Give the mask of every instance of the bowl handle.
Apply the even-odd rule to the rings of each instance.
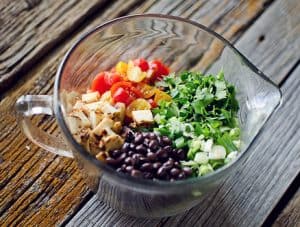
[[[52,96],[46,95],[25,95],[20,97],[17,101],[15,105],[15,111],[16,109],[18,123],[22,130],[25,135],[34,143],[40,147],[52,153],[67,157],[73,158],[73,154],[70,150],[65,143],[62,138],[56,137],[47,133],[36,126],[32,123],[31,118],[33,115],[44,114],[49,115],[53,115],[53,101]]]

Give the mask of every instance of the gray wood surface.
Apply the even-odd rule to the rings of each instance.
[[[200,205],[185,213],[174,217],[155,220],[138,219],[131,217],[125,216],[108,208],[94,197],[85,205],[69,223],[69,226],[84,226],[88,225],[107,226],[151,226],[155,225],[176,226],[255,226],[261,225],[298,173],[300,168],[299,138],[300,134],[298,130],[300,122],[298,115],[300,104],[297,93],[300,93],[300,80],[297,79],[300,72],[299,66],[283,85],[284,103],[268,122],[243,161],[239,165],[235,174],[229,177],[221,187],[210,195],[205,197]],[[276,83],[280,83],[287,76],[289,71],[293,68],[300,57],[299,53],[290,49],[299,46],[299,18],[295,14],[298,5],[297,1],[277,1],[263,14],[236,44],[243,53],[256,63],[266,74],[276,78]],[[293,28],[291,34],[292,38],[286,35],[286,27],[292,22]],[[284,9],[286,19],[276,16]],[[259,42],[261,34],[265,34],[265,39]],[[282,38],[288,38],[289,42],[282,42]],[[266,57],[274,60],[267,62]],[[279,47],[280,53],[274,48]],[[279,64],[282,60],[286,65]],[[262,54],[268,52],[268,56]]]
[[[103,6],[107,0],[84,0],[80,1],[74,0],[67,1],[61,0],[52,1],[38,0],[2,0],[0,3],[0,77],[0,89],[7,88],[12,80],[15,78],[20,71],[31,67],[36,62],[60,41],[79,25],[84,19]]]
[[[300,187],[293,197],[289,202],[288,204],[280,214],[273,225],[273,227],[279,227],[283,226],[288,227],[299,227],[300,225]]]

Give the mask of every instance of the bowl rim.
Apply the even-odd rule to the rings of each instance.
[[[76,150],[82,156],[99,169],[99,168],[110,177],[117,182],[127,184],[134,183],[134,186],[147,186],[153,188],[161,189],[164,187],[170,188],[171,187],[185,186],[197,184],[211,180],[213,178],[217,178],[222,173],[236,165],[241,158],[248,152],[251,146],[261,132],[264,127],[266,122],[280,105],[282,100],[282,93],[279,87],[256,67],[228,41],[223,37],[217,33],[203,25],[194,21],[176,16],[160,14],[150,13],[148,14],[135,14],[116,18],[101,24],[81,35],[69,49],[63,58],[57,70],[54,87],[54,112],[60,128],[67,139],[70,146],[71,150]],[[88,152],[78,143],[76,141],[69,130],[64,118],[63,119],[63,114],[59,92],[59,87],[62,73],[68,60],[78,45],[91,35],[98,31],[105,29],[111,25],[128,20],[140,19],[138,18],[143,18],[173,20],[195,26],[198,29],[203,30],[218,39],[228,47],[236,54],[241,57],[244,63],[255,73],[262,79],[266,81],[275,87],[279,93],[279,98],[278,102],[270,114],[266,118],[263,123],[262,126],[247,147],[239,153],[238,157],[229,163],[211,173],[200,177],[196,177],[170,182],[171,181],[155,180],[148,180],[141,178],[135,178],[128,175],[116,172],[113,168],[98,160]]]

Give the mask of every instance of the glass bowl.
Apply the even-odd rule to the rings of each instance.
[[[202,25],[192,21],[178,17],[155,14],[133,15],[115,19],[99,26],[80,37],[67,53],[58,68],[53,96],[23,96],[18,99],[16,106],[19,122],[25,134],[35,143],[49,151],[62,155],[75,158],[89,186],[101,200],[111,207],[127,214],[140,217],[156,217],[171,216],[189,209],[198,204],[202,196],[216,187],[234,170],[244,154],[249,151],[250,146],[264,124],[281,102],[281,93],[278,87],[271,81],[226,40],[221,36]],[[141,57],[148,59],[160,59],[170,67],[171,71],[178,72],[185,70],[190,70],[216,74],[221,68],[224,72],[225,77],[229,82],[235,85],[240,108],[238,115],[242,132],[241,139],[242,143],[240,155],[231,163],[205,176],[172,182],[143,180],[123,175],[91,156],[83,147],[78,144],[72,136],[65,120],[67,114],[75,97],[85,92],[95,75],[100,71],[107,70],[120,61],[126,61]],[[42,131],[31,123],[30,116],[35,114],[54,114],[63,135],[64,139],[60,140]]]

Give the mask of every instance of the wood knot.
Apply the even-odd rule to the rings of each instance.
[[[31,10],[32,9],[39,4],[40,4],[41,0],[25,0],[25,2],[27,6],[27,10]]]
[[[265,36],[264,35],[260,35],[258,38],[258,42],[261,42],[265,40]]]

